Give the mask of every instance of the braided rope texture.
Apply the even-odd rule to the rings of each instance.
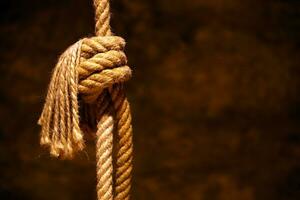
[[[51,155],[62,158],[72,158],[76,152],[84,149],[84,129],[80,127],[96,124],[96,139],[97,185],[97,196],[99,200],[121,200],[130,198],[132,163],[132,131],[130,107],[124,93],[123,84],[131,78],[131,70],[127,64],[127,59],[124,53],[125,41],[120,37],[112,35],[109,23],[110,19],[109,4],[109,0],[94,0],[94,5],[96,12],[96,36],[82,39],[71,46],[61,55],[55,68],[49,86],[44,108],[38,123],[42,126],[41,137],[41,144],[49,147]],[[116,136],[116,170],[113,169],[113,131],[117,132]],[[79,112],[79,108],[88,110],[86,113]]]

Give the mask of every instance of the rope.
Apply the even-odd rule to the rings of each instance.
[[[86,131],[85,127],[92,131],[96,123],[96,151],[97,173],[97,196],[99,200],[118,200],[129,199],[131,183],[132,159],[132,132],[130,108],[123,89],[123,83],[131,78],[131,71],[127,64],[127,58],[123,51],[125,46],[125,42],[122,38],[112,35],[110,28],[110,9],[108,0],[94,0],[96,24],[96,36],[82,39],[71,46],[61,55],[55,68],[49,86],[45,104],[40,118],[38,123],[42,126],[41,135],[41,144],[49,147],[52,155],[58,157],[67,159],[73,157],[75,153],[84,149],[84,141],[83,136]],[[113,132],[116,131],[116,168],[113,171]]]

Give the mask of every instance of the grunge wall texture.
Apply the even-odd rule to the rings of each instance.
[[[184,0],[112,0],[112,23],[113,31],[127,40],[127,54],[134,73],[133,79],[127,83],[127,92],[133,111],[135,163],[132,197],[137,200],[183,200],[295,200],[300,198],[300,62],[300,2],[295,0]],[[50,157],[47,151],[41,149],[39,145],[39,128],[36,123],[42,108],[50,75],[60,53],[81,37],[93,35],[94,28],[92,0],[18,0],[12,1],[1,1],[0,62],[0,199],[45,200],[95,200],[95,165],[93,141],[89,142],[87,150],[72,161],[59,161]]]

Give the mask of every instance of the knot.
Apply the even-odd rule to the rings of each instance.
[[[131,76],[131,71],[127,65],[127,59],[123,51],[125,46],[125,40],[116,36],[96,36],[98,37],[85,38],[77,42],[68,48],[60,57],[53,72],[47,95],[45,104],[40,118],[38,123],[42,126],[41,137],[41,144],[45,145],[50,147],[51,154],[58,157],[67,158],[71,158],[76,151],[81,151],[84,147],[84,143],[82,131],[80,127],[78,97],[78,93],[86,103],[91,103],[95,101],[104,89],[112,87],[115,84],[127,81]]]
[[[126,81],[130,79],[131,75],[131,71],[127,64],[127,60],[126,56],[124,52],[125,42],[121,37],[115,36],[98,36],[96,37],[86,38],[82,40],[79,66],[78,64],[77,69],[79,78],[78,87],[79,92],[84,100],[89,103],[94,102],[104,89],[112,86],[117,83],[121,83]]]

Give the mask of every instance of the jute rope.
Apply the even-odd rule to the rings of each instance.
[[[83,134],[89,130],[96,129],[96,137],[97,187],[97,196],[99,200],[118,200],[129,199],[131,183],[132,159],[132,132],[130,108],[123,89],[123,83],[131,78],[131,71],[127,65],[127,58],[123,51],[125,46],[125,42],[122,38],[112,35],[110,27],[110,13],[109,0],[94,0],[94,5],[96,12],[96,36],[82,39],[71,46],[61,55],[55,68],[49,86],[44,108],[38,123],[42,126],[41,135],[41,144],[49,147],[51,155],[62,158],[72,158],[75,153],[84,149],[84,143]],[[113,148],[114,130],[116,133],[116,150],[115,169],[113,169],[114,163]]]

